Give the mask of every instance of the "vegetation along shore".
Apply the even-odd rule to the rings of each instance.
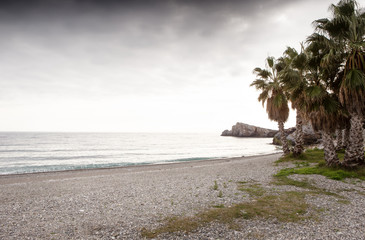
[[[280,58],[268,57],[266,61],[266,68],[255,68],[254,72],[258,78],[250,85],[261,91],[258,100],[265,104],[269,119],[279,122],[278,123],[284,155],[290,154],[290,150],[284,132],[284,123],[288,118],[289,111],[288,102],[291,102],[292,108],[296,109],[296,134],[295,145],[291,152],[296,156],[300,156],[303,151],[303,136],[302,129],[303,121],[309,121],[315,130],[320,131],[322,135],[326,164],[328,166],[336,166],[344,168],[354,168],[364,165],[364,146],[363,131],[365,106],[365,12],[355,0],[342,0],[336,5],[330,5],[332,16],[329,18],[323,18],[314,20],[315,32],[304,41],[300,52],[288,46]],[[345,153],[344,159],[340,161],[336,150],[344,149]],[[336,147],[332,137],[336,134],[337,138]]]

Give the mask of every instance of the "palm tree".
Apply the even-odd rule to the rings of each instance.
[[[343,148],[347,149],[348,145],[349,147],[350,139],[350,128],[351,128],[350,124],[350,120],[348,118],[344,126],[343,135]]]
[[[343,113],[338,120],[338,122],[336,132],[336,143],[337,141],[336,150],[338,150],[345,149],[349,140],[349,128],[350,124],[349,120],[348,115],[347,113]]]
[[[335,94],[328,92],[322,84],[318,85],[314,84],[314,85],[308,87],[307,91],[307,110],[306,112],[307,116],[310,120],[314,130],[322,132],[322,138],[324,149],[324,155],[327,166],[339,166],[340,164],[336,151],[335,146],[333,142],[332,135],[336,128],[338,120],[341,115],[340,109],[340,105],[337,98]]]
[[[272,57],[268,57],[266,60],[267,65],[267,69],[255,68],[254,72],[258,78],[252,82],[250,86],[255,86],[257,90],[261,91],[258,100],[262,102],[263,106],[266,102],[266,110],[268,114],[269,119],[278,122],[279,131],[282,137],[280,137],[283,149],[285,155],[290,153],[287,140],[285,134],[284,128],[284,124],[287,120],[289,115],[288,101],[286,96],[281,82],[279,78],[279,73],[282,69],[282,65],[278,62]]]
[[[281,60],[285,65],[284,71],[281,71],[282,81],[284,84],[285,91],[287,92],[292,105],[291,105],[293,109],[296,109],[296,122],[295,141],[295,145],[293,151],[294,156],[299,156],[303,152],[304,148],[303,132],[302,128],[303,124],[303,106],[305,89],[306,85],[306,81],[305,77],[307,66],[307,57],[303,50],[300,54],[293,48],[287,47]]]
[[[363,130],[362,125],[365,106],[365,55],[364,51],[365,43],[365,15],[364,10],[359,8],[356,0],[342,0],[336,5],[331,5],[332,19],[320,19],[315,21],[316,31],[331,41],[328,42],[335,43],[336,48],[331,49],[335,51],[341,51],[346,55],[343,76],[340,82],[339,93],[339,99],[342,105],[346,107],[350,117],[350,124],[349,143],[346,149],[344,161],[344,165],[348,167],[353,167],[364,163],[364,143],[362,134]]]
[[[339,75],[338,70],[342,64],[341,55],[337,52],[333,51],[332,46],[335,43],[331,43],[329,39],[323,37],[316,34],[314,34],[309,37],[307,41],[309,44],[305,50],[307,57],[307,72],[306,74],[307,86],[305,90],[305,101],[304,111],[308,119],[310,119],[312,125],[315,131],[321,131],[324,148],[326,164],[329,166],[336,166],[340,164],[333,141],[332,136],[341,121],[340,120],[345,118],[344,110],[338,99],[338,77]]]
[[[332,40],[315,33],[308,37],[307,41],[309,44],[306,50],[307,54],[309,58],[308,62],[308,66],[310,73],[309,75],[315,75],[318,80],[320,79],[317,84],[320,82],[326,86],[327,90],[333,93],[337,96],[339,95],[341,81],[343,74],[343,70],[338,70],[342,68],[343,58],[344,53],[340,50],[336,50],[336,46],[339,46]],[[345,144],[349,139],[344,137],[349,135],[346,135],[347,131],[348,115],[342,105],[338,103],[341,110],[339,113],[341,113],[338,117],[336,131],[336,150],[339,150],[345,148]]]

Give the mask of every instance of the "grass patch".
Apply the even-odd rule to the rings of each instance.
[[[247,181],[239,181],[236,183],[241,184],[245,184],[250,182]]]
[[[345,205],[350,204],[351,204],[351,201],[345,199],[342,199],[338,200],[338,203],[343,204],[347,204]]]
[[[217,181],[214,181],[213,191],[214,190],[218,190],[218,186]]]
[[[197,229],[197,228],[201,226],[201,225],[198,221],[194,221],[191,217],[172,217],[167,219],[166,218],[166,223],[162,226],[158,228],[153,230],[149,230],[145,228],[142,228],[141,233],[142,237],[149,238],[154,238],[163,233],[170,233],[182,231],[185,232],[190,232]]]
[[[219,191],[218,196],[220,198],[224,197],[223,196],[223,195],[222,191]]]
[[[300,181],[292,179],[287,176],[276,176],[275,174],[275,179],[273,183],[276,185],[289,185],[293,186],[307,189],[311,190],[318,189],[307,181],[309,180],[307,180]]]
[[[149,229],[143,228],[141,231],[142,237],[150,238],[154,238],[161,234],[169,234],[178,232],[183,233],[194,232],[199,228],[213,222],[225,224],[232,228],[238,227],[235,223],[237,219],[252,219],[256,218],[267,219],[275,219],[281,222],[295,222],[314,217],[313,215],[308,214],[309,206],[305,200],[306,194],[315,195],[325,195],[337,198],[337,202],[343,204],[349,204],[351,203],[347,198],[335,193],[321,189],[313,185],[307,180],[296,180],[289,178],[290,175],[297,174],[319,174],[335,180],[342,180],[346,178],[357,178],[365,180],[365,168],[361,168],[354,170],[345,170],[337,168],[329,168],[325,166],[323,150],[315,149],[310,149],[297,158],[291,155],[283,157],[276,162],[291,162],[295,163],[295,167],[282,169],[274,176],[274,183],[277,185],[290,185],[306,189],[306,191],[297,191],[279,192],[269,195],[261,185],[253,182],[237,182],[238,186],[238,190],[243,191],[249,194],[253,201],[236,204],[232,206],[216,205],[193,216],[183,217],[178,216],[165,219],[160,227],[153,229]],[[218,186],[217,181],[214,181],[213,190],[218,190]],[[219,191],[218,197],[223,197],[222,191]],[[324,209],[317,209],[317,212],[324,211]],[[338,153],[340,157],[343,157],[343,153]],[[224,183],[222,187],[227,187]]]
[[[277,185],[289,185],[306,189],[310,190],[308,191],[302,192],[303,194],[318,195],[324,195],[331,196],[337,199],[337,202],[343,204],[350,204],[351,202],[345,197],[336,193],[331,192],[321,188],[316,187],[309,183],[307,179],[305,180],[300,181],[292,179],[288,177],[289,175],[294,174],[292,170],[293,169],[283,169],[284,171],[277,173],[279,174],[274,175],[275,179],[273,183]]]
[[[348,170],[326,166],[320,162],[318,165],[310,167],[292,168],[286,168],[279,171],[275,176],[275,177],[279,177],[288,176],[294,174],[299,174],[306,175],[315,174],[322,175],[330,179],[335,180],[343,180],[347,178],[357,178],[363,180],[365,180],[365,170],[364,168],[355,170]]]
[[[274,218],[280,221],[285,222],[294,222],[305,219],[304,215],[307,211],[308,207],[307,203],[305,201],[305,193],[299,192],[284,192],[279,195],[268,195],[258,198],[255,202],[245,203],[239,204],[239,207],[243,209],[245,212],[241,211],[245,219],[249,219],[257,217],[266,218]]]
[[[211,222],[216,221],[220,223],[228,224],[231,227],[235,227],[234,220],[241,218],[247,219],[258,218],[273,218],[283,222],[296,222],[307,218],[306,213],[309,205],[305,202],[305,193],[297,192],[284,192],[279,195],[268,195],[257,198],[256,201],[237,204],[230,207],[218,206],[220,207],[207,210],[190,217],[176,217],[168,218],[163,225],[155,229],[149,230],[145,228],[141,231],[142,236],[148,238],[154,238],[161,234],[166,233],[182,232],[187,233],[192,232],[201,227]]]
[[[265,193],[265,189],[261,187],[261,184],[252,184],[246,185],[246,183],[238,182],[239,186],[238,185],[238,190],[246,192],[251,196],[253,196],[257,197],[261,196]]]
[[[216,208],[222,208],[226,207],[222,204],[218,204],[220,205],[214,205],[211,207]]]
[[[327,167],[324,160],[324,154],[323,150],[317,149],[307,149],[301,156],[295,157],[291,154],[283,157],[276,161],[276,163],[287,162],[292,162],[296,164],[296,168],[287,168],[280,170],[278,174],[275,175],[275,177],[281,177],[288,176],[292,174],[300,174],[304,175],[311,174],[315,174],[322,175],[330,179],[337,180],[343,180],[347,178],[357,178],[365,181],[365,167],[360,167],[356,169],[351,170],[347,169],[342,169],[338,167]],[[344,156],[344,151],[339,151],[338,155],[341,160]],[[310,166],[310,163],[317,163],[313,166]]]
[[[319,160],[324,159],[324,151],[317,148],[313,148],[315,149],[307,149],[304,153],[299,156],[295,157],[292,153],[282,157],[278,160],[277,159],[276,163],[289,162],[298,162],[298,161],[310,163],[318,163]]]
[[[293,174],[316,174],[318,173],[314,173],[311,169],[310,171],[304,170],[308,168],[297,169],[291,168],[285,168],[287,169],[282,169],[280,172],[275,175],[274,176],[275,179],[273,183],[277,185],[289,185],[306,189],[311,190],[306,193],[311,194],[319,194],[331,196],[335,197],[338,199],[342,199],[342,200],[346,199],[346,198],[336,193],[330,192],[312,185],[307,179],[301,181],[292,179],[287,176],[289,176]]]
[[[347,204],[351,203],[347,198],[336,193],[331,192],[324,189],[319,188],[311,184],[307,179],[299,181],[289,178],[290,175],[296,174],[307,175],[312,174],[316,174],[325,176],[330,179],[337,180],[342,180],[346,178],[353,178],[355,177],[360,178],[363,178],[354,171],[350,171],[337,168],[333,168],[327,167],[322,159],[315,160],[315,156],[319,156],[322,150],[315,149],[313,150],[309,150],[310,154],[309,161],[313,162],[317,161],[317,165],[313,166],[307,166],[309,165],[299,161],[295,162],[297,167],[295,168],[287,168],[281,169],[278,173],[274,175],[274,184],[279,185],[289,185],[302,188],[309,190],[304,193],[308,194],[325,195],[335,197],[339,203]],[[306,157],[302,155],[302,159]],[[287,156],[285,161],[288,160]]]

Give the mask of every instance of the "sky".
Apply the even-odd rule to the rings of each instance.
[[[313,31],[312,21],[329,16],[328,6],[335,1],[323,0],[224,0],[211,1],[207,0],[137,0],[133,1],[93,0],[9,0],[0,2],[0,131],[115,132],[213,132],[220,133],[238,122],[242,122],[262,127],[277,129],[277,123],[268,120],[265,109],[257,100],[259,92],[249,85],[256,78],[252,71],[255,67],[265,67],[265,59],[269,56],[280,57],[288,45],[300,51],[300,45]],[[295,126],[295,112],[291,111],[286,127]]]

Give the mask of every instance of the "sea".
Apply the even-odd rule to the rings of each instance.
[[[279,152],[279,148],[272,144],[272,138],[247,138],[223,137],[214,133],[53,133],[21,132],[0,132],[0,175],[58,171],[80,169],[103,168],[150,164],[172,163],[186,161],[191,161],[248,156],[267,154]]]

